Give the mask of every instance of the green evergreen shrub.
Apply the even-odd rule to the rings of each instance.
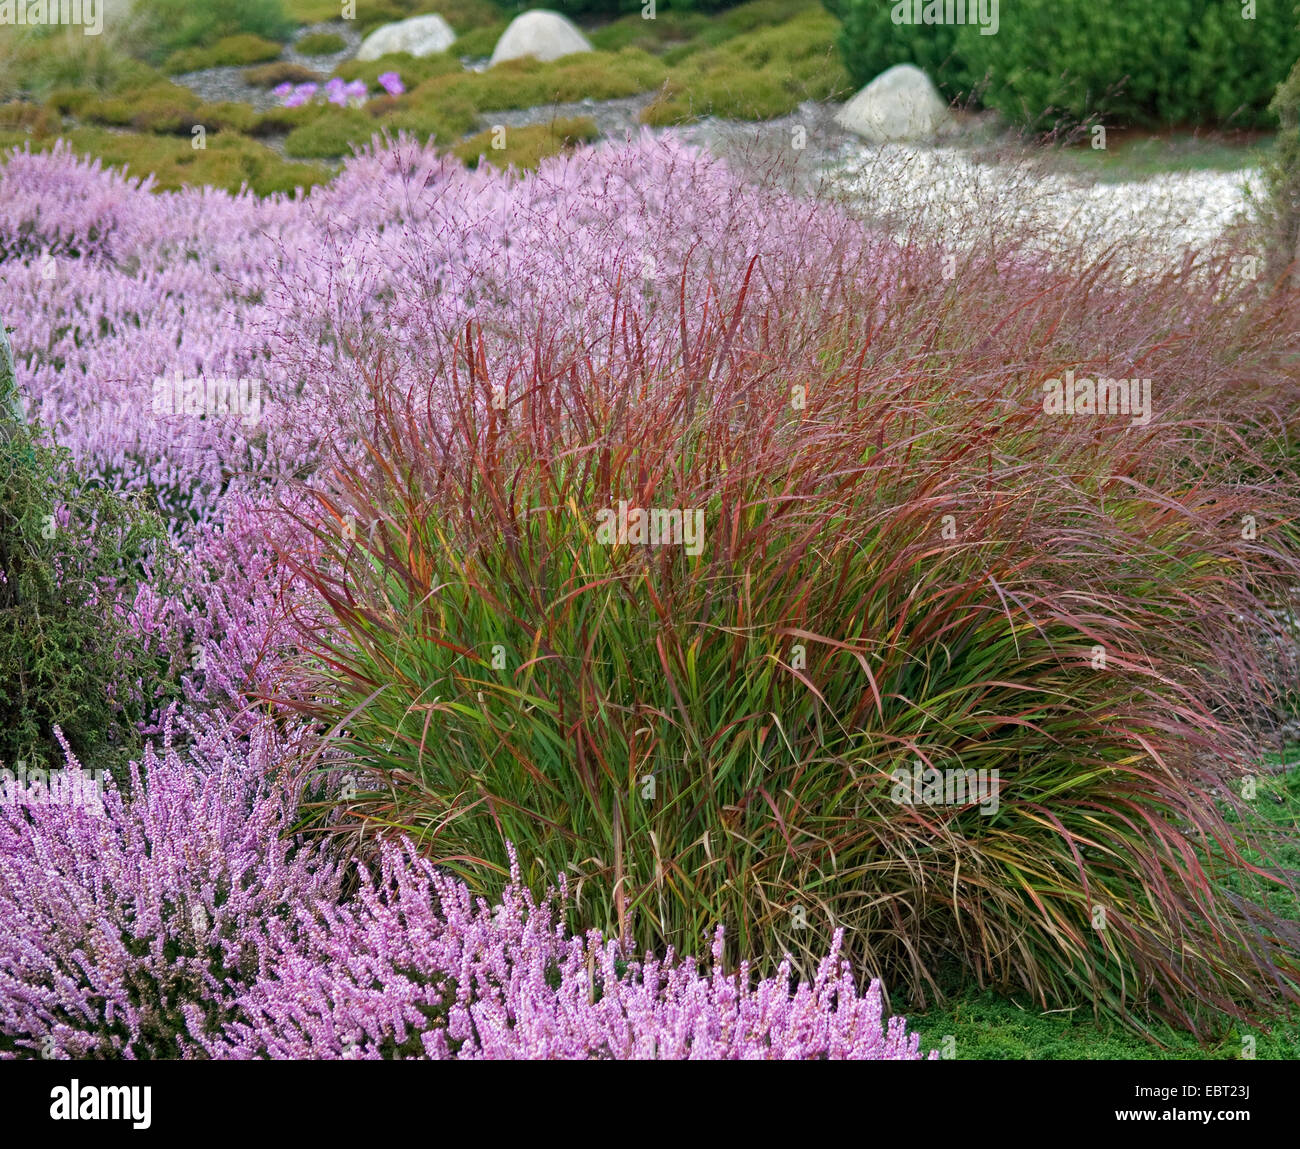
[[[1047,127],[1061,119],[1080,121],[1096,114],[1129,125],[1224,124],[1245,128],[1272,125],[1268,101],[1300,49],[1295,0],[1256,0],[1253,18],[1246,18],[1240,4],[1209,0],[1024,0],[999,5],[996,35],[983,35],[979,24],[895,22],[895,16],[916,16],[909,0],[835,0],[844,26],[841,45],[849,72],[860,86],[894,64],[913,63],[925,70],[949,98],[964,98],[986,81],[979,98],[1015,122]],[[921,16],[947,16],[945,4],[925,0]]]
[[[161,518],[145,505],[143,494],[130,497],[82,485],[69,475],[67,452],[46,443],[40,431],[24,421],[7,337],[0,324],[0,763],[10,769],[20,762],[44,768],[61,766],[64,758],[53,729],[58,726],[83,765],[124,772],[128,755],[141,749],[139,726],[176,695],[178,689],[169,679],[166,659],[132,628],[128,614],[138,586],[146,578],[162,589],[175,570]]]

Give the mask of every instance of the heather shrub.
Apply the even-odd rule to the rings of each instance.
[[[294,1058],[386,1058],[666,1060],[920,1059],[918,1038],[898,1015],[883,1023],[880,983],[860,992],[842,956],[838,932],[812,979],[795,983],[788,962],[773,977],[755,982],[747,967],[725,972],[721,931],[713,940],[711,969],[697,971],[694,962],[648,955],[641,962],[595,932],[569,938],[563,924],[564,897],[536,902],[511,865],[511,883],[493,908],[404,848],[385,846],[352,905],[320,925],[305,919],[302,932],[311,938],[311,961],[287,962],[240,1000],[248,1019],[231,1023],[229,1044],[209,1047],[215,1056]]]
[[[110,782],[102,797],[102,806],[0,803],[0,1056],[123,1059],[204,1057],[206,1047],[238,1014],[238,995],[262,973],[273,971],[284,947],[280,941],[295,918],[340,898],[340,871],[285,838],[294,790],[276,784],[275,755],[283,742],[263,723],[245,740],[213,723],[179,729],[193,744],[184,751],[173,745],[170,723],[161,754],[147,747],[142,763],[131,764],[130,797]],[[68,770],[81,772],[70,756]]]
[[[101,806],[40,803],[25,791],[0,809],[0,1056],[94,1059],[302,1057],[309,1058],[769,1058],[919,1059],[918,1039],[897,1016],[884,1025],[879,985],[860,994],[834,943],[812,982],[792,987],[789,975],[754,984],[745,968],[728,975],[719,964],[704,973],[673,959],[638,962],[598,936],[568,937],[561,912],[512,885],[493,909],[399,845],[382,845],[372,866],[354,872],[287,835],[299,789],[280,770],[296,739],[263,721],[230,725],[212,722],[169,724],[162,753],[150,749],[134,772],[131,800],[110,783]]]
[[[326,180],[329,174],[316,164],[285,162],[272,148],[232,132],[214,136],[204,149],[194,149],[188,135],[148,135],[116,132],[98,128],[75,128],[62,133],[59,140],[79,153],[147,177],[151,188],[159,192],[174,191],[187,187],[220,189],[233,194],[245,188],[263,196],[279,193],[294,195],[300,189],[309,188]],[[217,132],[221,121],[219,112],[210,125]],[[39,141],[40,148],[48,148],[50,140]]]
[[[541,289],[531,324],[497,324],[481,304],[469,329],[386,326],[382,353],[362,362],[373,413],[365,450],[318,474],[303,524],[323,554],[315,563],[284,556],[317,590],[335,625],[300,628],[312,692],[302,708],[356,757],[364,781],[340,805],[357,830],[401,827],[426,856],[493,896],[512,840],[531,889],[566,869],[574,888],[576,924],[639,946],[695,954],[721,923],[731,957],[770,973],[787,949],[805,964],[840,926],[854,964],[925,1000],[944,961],[958,960],[981,984],[1024,989],[1047,1007],[1088,1001],[1140,1028],[1154,1015],[1200,1032],[1294,999],[1296,928],[1259,907],[1260,884],[1286,885],[1276,867],[1246,868],[1257,843],[1225,815],[1255,747],[1246,721],[1268,686],[1262,659],[1297,576],[1294,488],[1270,461],[1277,442],[1294,434],[1293,346],[1283,309],[1261,306],[1216,263],[1199,279],[1161,277],[1127,286],[1095,259],[1047,263],[1018,236],[942,275],[938,251],[872,241],[828,208],[777,202],[719,204],[697,190],[695,215],[594,226],[576,199],[553,242],[574,245],[573,227],[606,249],[606,272],[583,283],[590,321],[570,324],[547,282],[513,276],[511,298]],[[1149,374],[1158,406],[1141,413],[1056,416],[1045,406],[1044,383],[1072,376]],[[699,550],[607,533],[621,506],[700,515]],[[411,358],[429,364],[436,392],[405,372]],[[995,799],[966,791],[979,777],[1001,779]],[[1245,881],[1253,901],[1224,892],[1229,879]]]

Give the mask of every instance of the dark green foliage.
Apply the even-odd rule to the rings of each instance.
[[[1212,0],[1031,0],[1001,5],[996,34],[982,35],[979,25],[894,23],[893,16],[911,12],[893,0],[838,0],[845,29],[841,42],[850,74],[862,85],[893,64],[912,62],[925,69],[948,97],[963,98],[987,80],[981,99],[1014,121],[1047,128],[1062,119],[1079,121],[1095,115],[1126,124],[1230,124],[1236,128],[1271,125],[1267,102],[1300,49],[1294,0],[1257,0],[1254,19],[1243,18],[1241,5]]]
[[[204,0],[199,5],[188,0],[142,0],[136,7],[142,22],[142,36],[152,63],[157,63],[171,53],[181,49],[212,45],[222,38],[244,34],[284,43],[292,30],[292,23],[285,14],[280,0]]]
[[[58,725],[84,766],[123,767],[126,755],[141,746],[136,727],[176,688],[163,686],[165,668],[117,608],[120,602],[130,607],[136,586],[144,577],[159,578],[168,563],[162,522],[136,498],[126,498],[102,489],[80,487],[66,476],[67,453],[47,444],[21,421],[11,374],[6,368],[7,344],[0,343],[0,600],[0,761],[10,768],[20,760],[45,767],[62,765],[63,755],[52,729]]]

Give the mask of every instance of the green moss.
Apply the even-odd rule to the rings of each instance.
[[[451,53],[460,58],[485,58],[490,57],[498,41],[508,26],[509,21],[499,21],[461,34],[451,48]]]
[[[375,119],[362,110],[353,108],[329,108],[329,114],[320,116],[307,125],[294,129],[285,140],[285,154],[297,158],[334,158],[349,155],[354,145],[367,144],[373,135],[381,130]]]
[[[402,98],[372,101],[366,108],[372,115],[381,116],[383,125],[393,133],[404,131],[418,137],[421,142],[428,142],[430,138],[441,144],[448,144],[460,139],[475,128],[480,118],[473,107],[461,97],[453,97],[441,103],[436,108],[402,106]]]
[[[76,114],[88,123],[122,127],[131,126],[141,131],[173,132],[186,131],[197,122],[191,114],[201,102],[195,94],[182,86],[165,81],[145,89],[120,96],[90,100],[81,104]]]
[[[435,107],[452,96],[463,97],[481,112],[527,108],[558,102],[573,102],[588,98],[599,100],[631,96],[654,89],[663,83],[667,71],[657,59],[637,49],[626,49],[618,53],[583,53],[544,64],[533,59],[510,60],[481,73],[468,72],[435,77],[420,84],[411,94],[414,105]]]
[[[260,196],[278,192],[292,193],[298,187],[308,188],[327,181],[330,173],[317,165],[287,162],[266,146],[234,133],[222,133],[209,139],[205,148],[195,149],[189,139],[169,136],[112,132],[97,128],[79,128],[62,134],[75,151],[101,159],[108,166],[128,166],[132,175],[155,174],[155,191],[177,190],[185,186],[212,186],[236,193],[243,184]],[[40,147],[52,146],[52,140]]]
[[[278,61],[250,68],[244,71],[242,77],[246,83],[263,88],[273,88],[283,83],[300,83],[313,82],[319,80],[319,74],[306,66],[286,61]]]
[[[360,61],[355,59],[342,62],[334,71],[334,75],[349,81],[361,79],[372,89],[378,86],[378,76],[390,72],[397,72],[408,91],[429,78],[445,75],[462,75],[464,70],[457,57],[449,53],[439,53],[419,58],[404,54],[397,53],[385,55],[374,61]]]
[[[458,34],[502,22],[502,9],[489,0],[438,0],[432,3],[428,0],[366,0],[357,6],[357,29],[363,36],[381,26],[420,14],[435,12],[443,17]],[[331,14],[320,19],[338,19],[338,8],[336,3]],[[311,5],[315,0],[291,0],[291,4]]]
[[[252,126],[247,130],[247,134],[256,137],[261,137],[286,134],[306,125],[338,109],[312,102],[293,108],[279,107],[269,109],[257,116]]]
[[[234,102],[204,103],[194,112],[195,120],[209,131],[247,134],[258,122],[260,117],[254,109],[246,104]]]
[[[45,137],[58,132],[61,127],[61,116],[55,111],[44,105],[32,103],[10,103],[0,105],[0,129],[12,130],[17,128],[25,136],[29,134],[38,137]]]
[[[543,158],[600,138],[595,123],[590,117],[552,120],[549,124],[486,130],[455,146],[450,150],[472,168],[484,160],[501,169],[513,167],[520,171],[535,169]],[[500,142],[504,147],[495,147]]]
[[[96,92],[90,89],[82,88],[59,88],[52,91],[45,100],[46,104],[51,110],[60,114],[80,115],[84,106],[98,98]]]
[[[685,55],[665,54],[665,61],[680,60],[670,71],[666,92],[643,112],[642,121],[656,126],[676,123],[705,115],[736,119],[762,120],[788,114],[804,101],[843,98],[852,86],[835,47],[840,24],[819,6],[800,5],[789,19],[772,27],[753,21],[756,11],[776,13],[785,9],[779,4],[763,2],[728,14],[734,25],[754,23],[750,30],[738,31],[734,29],[714,47],[698,48],[699,40]]]
[[[651,53],[661,53],[669,48],[685,45],[711,27],[712,23],[707,16],[696,12],[679,12],[670,10],[657,12],[656,19],[646,20],[639,14],[627,15],[588,34],[588,39],[597,50],[616,52],[626,47],[635,47]]]
[[[344,50],[347,45],[346,41],[339,35],[331,33],[318,33],[305,36],[295,42],[293,46],[300,54],[308,56],[325,56],[334,54]]]
[[[338,0],[285,0],[284,6],[285,12],[289,19],[300,25],[309,25],[327,22],[338,18],[341,10]]]
[[[241,33],[237,35],[224,37],[211,46],[181,49],[168,56],[162,65],[163,71],[172,75],[196,71],[209,68],[258,63],[277,59],[282,51],[281,44],[253,35]]]

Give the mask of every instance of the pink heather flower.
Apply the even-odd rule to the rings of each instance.
[[[344,90],[345,94],[351,99],[355,100],[364,101],[368,93],[368,88],[364,81],[358,79],[347,84]]]
[[[325,86],[326,99],[331,103],[341,106],[346,105],[348,98],[348,86],[340,77],[332,77]]]
[[[282,100],[293,91],[294,85],[290,82],[284,82],[272,89],[272,95]]]
[[[379,75],[376,82],[391,96],[404,95],[405,87],[398,73],[390,71]]]

